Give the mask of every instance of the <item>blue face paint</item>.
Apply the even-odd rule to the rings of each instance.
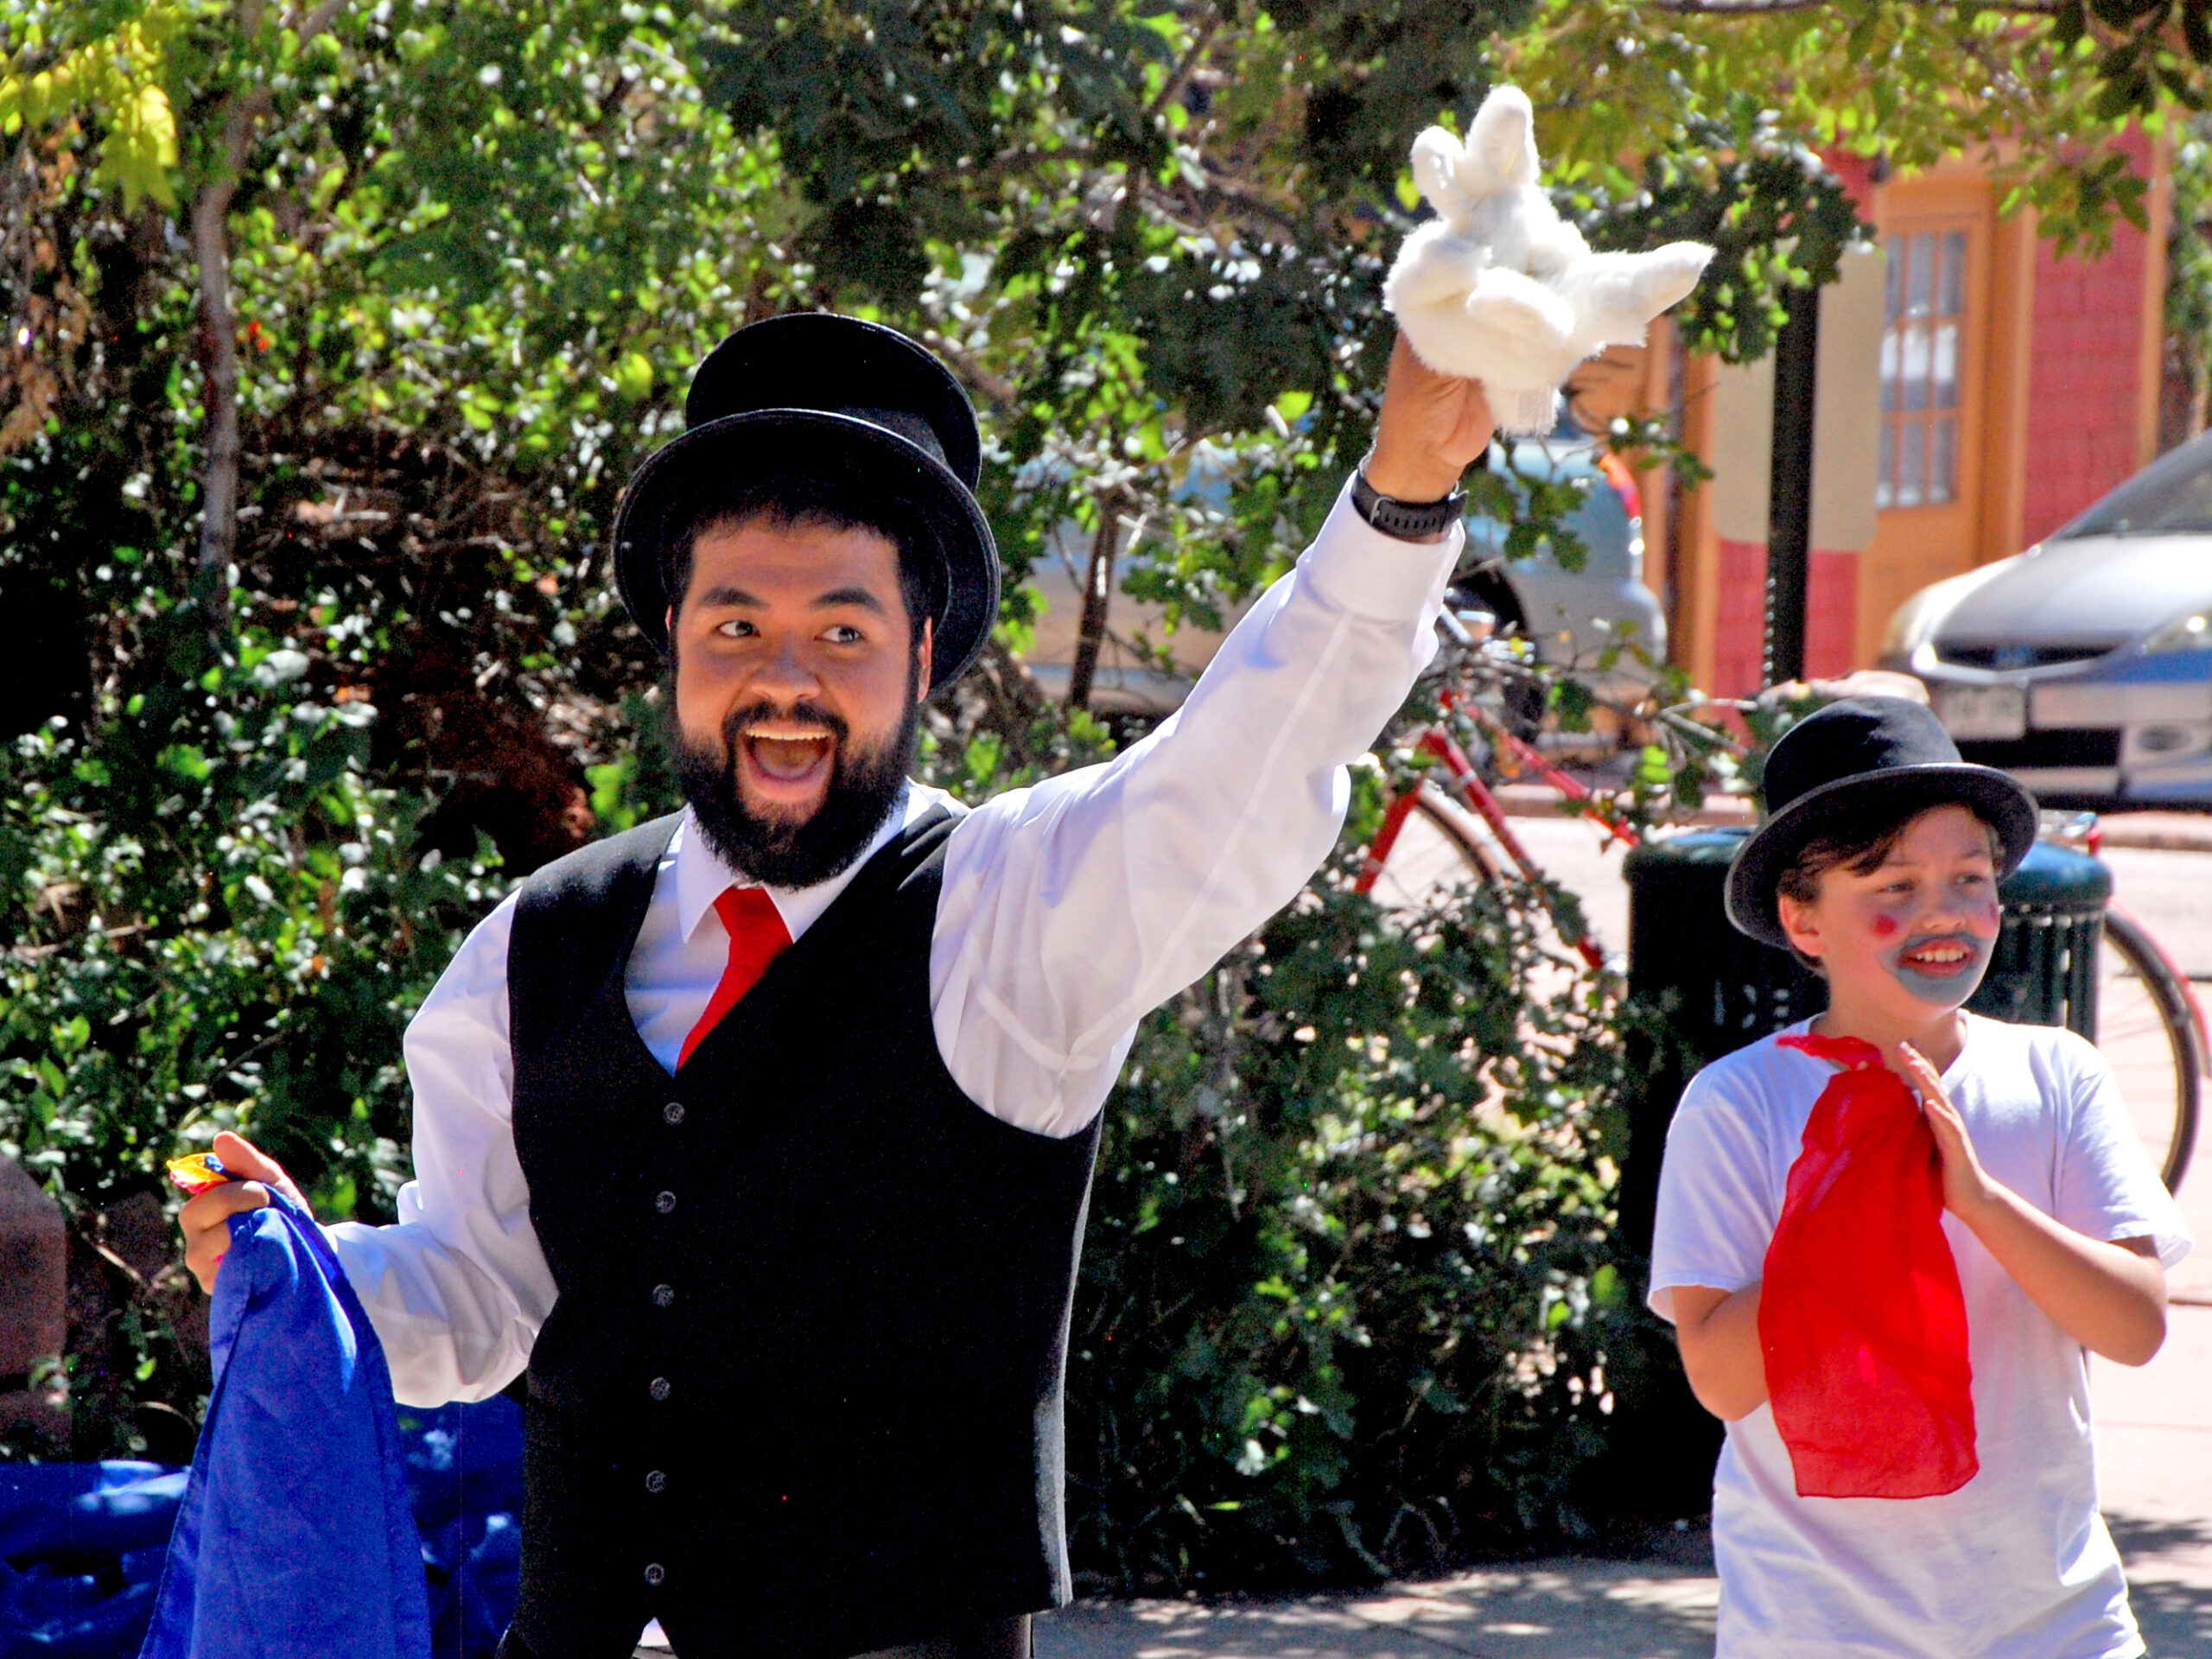
[[[1884,965],[1914,997],[1933,1004],[1955,1007],[1963,1005],[1974,994],[1986,972],[1993,941],[1982,939],[1967,931],[1960,930],[1920,936],[1884,955]],[[1954,947],[1962,953],[1955,962],[1943,963],[1940,969],[1922,959],[1929,950]]]

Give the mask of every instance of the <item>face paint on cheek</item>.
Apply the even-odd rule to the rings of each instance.
[[[1876,938],[1884,939],[1893,938],[1899,931],[1900,925],[1894,918],[1885,915],[1879,915],[1873,919],[1872,930]]]
[[[1916,938],[1883,957],[1885,968],[1916,998],[1934,1004],[1955,1007],[1964,1005],[1978,987],[1987,967],[1993,942],[1962,931]]]

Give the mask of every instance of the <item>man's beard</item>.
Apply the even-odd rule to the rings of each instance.
[[[720,744],[690,740],[674,716],[674,696],[669,698],[671,745],[681,787],[709,846],[732,868],[766,886],[799,889],[830,880],[853,865],[886,821],[906,785],[917,750],[918,730],[917,682],[911,677],[897,734],[874,750],[860,751],[849,745],[849,728],[840,717],[804,703],[787,709],[760,701],[734,709],[722,724]],[[814,725],[835,739],[833,769],[825,797],[811,817],[797,823],[763,817],[746,805],[737,779],[737,751],[745,726],[767,719]]]

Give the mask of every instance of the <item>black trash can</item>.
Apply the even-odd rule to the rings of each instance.
[[[1629,986],[1631,995],[1662,1016],[1664,1029],[1630,1106],[1630,1135],[1620,1191],[1620,1236],[1641,1256],[1649,1253],[1660,1164],[1668,1126],[1688,1079],[1700,1066],[1826,1007],[1826,983],[1785,952],[1739,934],[1726,919],[1723,895],[1726,869],[1747,830],[1698,831],[1646,843],[1628,853],[1624,866],[1630,898]],[[1984,1015],[2012,1022],[2062,1025],[2094,1038],[2097,947],[2113,879],[2094,857],[2038,843],[2000,890],[2005,921],[1986,976],[1969,1006]]]

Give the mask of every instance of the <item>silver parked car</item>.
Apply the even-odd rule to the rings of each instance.
[[[1605,677],[1611,682],[1647,682],[1653,677],[1636,658],[1663,663],[1667,646],[1665,619],[1658,600],[1643,582],[1644,548],[1638,486],[1629,467],[1585,437],[1519,441],[1512,446],[1511,465],[1523,477],[1580,485],[1584,497],[1561,523],[1582,544],[1580,569],[1568,570],[1546,541],[1529,557],[1506,558],[1507,525],[1478,515],[1466,520],[1467,546],[1455,588],[1497,616],[1501,626],[1516,629],[1534,641],[1543,661],[1562,668],[1592,670],[1608,646],[1629,642],[1635,647]],[[1490,464],[1499,467],[1500,450],[1492,448]]]
[[[2176,448],[2028,551],[1921,590],[1894,613],[1884,648],[1884,665],[1907,670],[1929,684],[1933,704],[1967,759],[2006,768],[2042,796],[2058,803],[2212,804],[2212,433]]]
[[[1478,515],[1466,520],[1467,544],[1454,586],[1454,605],[1495,614],[1501,630],[1517,630],[1533,640],[1542,660],[1563,667],[1592,669],[1609,645],[1631,640],[1636,646],[1600,678],[1601,693],[1651,678],[1637,657],[1663,662],[1667,639],[1662,608],[1642,581],[1643,546],[1637,485],[1627,468],[1580,436],[1520,441],[1513,447],[1512,465],[1522,475],[1582,485],[1585,497],[1562,521],[1583,544],[1581,568],[1569,572],[1546,543],[1528,556],[1509,560],[1504,554],[1506,525]],[[1126,646],[1126,634],[1141,631],[1159,639],[1159,609],[1116,594],[1109,628],[1094,681],[1092,706],[1103,712],[1161,715],[1177,708],[1221,641],[1218,635],[1187,626],[1168,639],[1176,672],[1165,672]],[[1082,606],[1080,578],[1088,537],[1071,524],[1032,570],[1046,606],[1027,661],[1048,696],[1065,696]],[[1246,607],[1236,607],[1224,619],[1231,626]],[[1500,451],[1493,448],[1491,465],[1501,467]]]

